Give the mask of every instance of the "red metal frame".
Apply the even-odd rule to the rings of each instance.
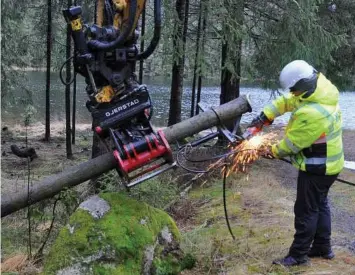
[[[149,139],[149,137],[145,135],[145,140],[147,143],[149,150],[139,153],[136,152],[135,147],[133,143],[123,147],[126,157],[125,159],[122,159],[117,149],[113,153],[118,164],[119,168],[124,174],[127,178],[129,173],[151,162],[152,161],[162,157],[169,163],[173,162],[172,152],[163,132],[159,130],[156,136],[155,134],[151,135],[153,140]],[[156,164],[139,173],[139,174],[134,177],[141,176],[158,168],[163,164]],[[131,155],[133,151],[133,158]],[[131,148],[131,150],[128,149]]]
[[[171,148],[167,140],[166,139],[164,132],[162,130],[158,130],[157,132],[167,151],[165,156],[166,158],[169,162],[173,162],[173,157]]]
[[[95,130],[96,133],[100,136],[101,135],[103,131],[101,127],[100,126],[96,126],[94,130]]]

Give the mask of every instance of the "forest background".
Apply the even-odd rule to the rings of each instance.
[[[181,120],[181,101],[183,94],[183,80],[192,80],[192,97],[196,97],[203,80],[219,83],[221,88],[220,103],[224,103],[238,96],[240,85],[249,84],[273,88],[278,87],[276,80],[282,67],[293,59],[305,59],[343,90],[355,90],[355,2],[350,0],[339,1],[309,0],[294,1],[288,0],[225,0],[221,1],[205,0],[162,0],[163,28],[159,46],[155,52],[143,65],[143,76],[161,76],[171,80],[171,94],[168,124],[172,124]],[[56,73],[66,59],[67,26],[62,14],[62,10],[72,4],[82,5],[84,22],[93,23],[95,1],[66,1],[58,0],[14,1],[4,0],[1,7],[2,60],[1,64],[2,102],[3,107],[13,100],[11,96],[20,83],[23,88],[24,98],[31,92],[26,85],[24,70],[48,68]],[[145,31],[141,38],[147,45],[153,34],[153,1],[148,1],[144,23]],[[195,111],[196,99],[191,106],[191,116]]]

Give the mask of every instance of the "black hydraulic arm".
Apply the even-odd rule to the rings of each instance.
[[[91,40],[88,42],[88,46],[90,49],[104,51],[109,51],[118,47],[124,44],[134,29],[136,13],[137,11],[137,0],[131,0],[130,2],[129,15],[128,25],[120,35],[113,41],[109,42],[107,41]]]
[[[161,0],[154,0],[154,34],[149,46],[148,46],[146,50],[138,54],[137,59],[140,60],[148,58],[154,51],[156,48],[159,42],[161,34],[161,24],[162,20],[161,15]]]
[[[78,50],[81,59],[85,59],[90,60],[92,56],[89,52],[82,26],[81,19],[82,10],[80,6],[75,6],[68,9],[63,10],[63,14],[68,23],[70,23],[72,33],[72,37],[74,41],[76,48]]]

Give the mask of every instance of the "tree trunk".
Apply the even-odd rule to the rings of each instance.
[[[221,83],[221,87],[220,104],[223,104],[232,100],[236,98],[240,95],[240,87],[241,59],[241,40],[239,43],[238,58],[232,61],[235,65],[235,71],[237,76],[233,75],[233,74],[225,65],[227,57],[228,59],[229,44],[228,42],[222,43],[222,56],[221,61],[222,59]]]
[[[76,101],[77,83],[77,76],[74,70],[73,90],[73,95],[72,112],[72,123],[71,140],[72,144],[75,144],[76,126]],[[76,58],[75,54],[76,52],[76,48],[74,44],[74,65],[76,62]],[[75,0],[74,1],[74,6],[78,5],[77,4],[77,1]]]
[[[204,54],[204,47],[206,40],[206,31],[207,19],[208,5],[207,1],[206,4],[204,1],[203,10],[203,14],[202,33],[202,40],[200,52],[200,56],[203,56]],[[202,81],[202,72],[200,72],[198,76],[198,80],[197,95],[196,101],[197,105],[199,103],[201,99]],[[199,109],[200,108],[196,107],[196,114],[199,114]]]
[[[199,59],[200,45],[201,24],[202,18],[202,1],[204,0],[200,0],[199,11],[198,24],[196,38],[196,45],[195,56],[193,74],[192,91],[191,100],[191,104],[190,117],[193,117],[195,113],[196,106],[195,105],[196,89],[196,85],[197,71]]]
[[[16,193],[12,192],[1,195],[1,216],[4,217],[27,206],[48,198],[52,197],[60,192],[65,188],[71,188],[91,178],[96,177],[116,167],[116,162],[112,153],[107,153],[94,159],[89,160],[76,166],[70,168],[56,175],[50,176],[38,183],[32,186],[29,193],[31,198],[29,200],[27,189],[21,191]],[[251,107],[246,97],[242,96],[235,100],[215,108],[214,111],[210,110],[188,119],[179,123],[166,128],[163,131],[168,142],[171,143],[210,128],[217,125],[221,122],[227,121],[241,115],[246,112],[251,112]]]
[[[176,10],[178,17],[175,23],[175,28],[173,38],[173,62],[172,73],[171,92],[168,125],[172,125],[177,123],[181,121],[181,106],[183,87],[184,62],[185,56],[185,48],[187,29],[189,0],[176,0]]]
[[[91,158],[93,159],[98,157],[108,152],[107,151],[107,150],[100,140],[99,136],[97,134],[93,133],[92,142],[92,153]],[[96,175],[91,178],[90,179],[90,185],[89,183],[90,188],[90,192],[95,193],[99,193],[103,186],[102,185],[100,179],[101,174],[96,176]]]
[[[53,1],[49,0],[47,2],[47,45],[46,76],[46,100],[45,107],[46,105],[45,126],[45,141],[49,141],[50,137],[50,84],[51,62],[51,55],[52,33],[52,2]]]
[[[144,50],[145,44],[144,46],[145,38],[144,36],[145,34],[146,13],[146,9],[144,8],[142,12],[141,21],[141,39],[140,48],[140,52],[143,52]],[[139,63],[139,83],[142,84],[143,82],[143,75],[144,65],[144,61],[142,58]]]
[[[98,157],[102,155],[107,151],[105,147],[103,145],[98,136],[98,135],[93,132],[92,140],[92,144],[91,157],[93,159]],[[104,0],[96,0],[95,7],[95,11],[94,16],[95,20],[95,24],[101,24],[101,26],[104,19],[103,17],[104,11]],[[90,178],[90,185],[89,183],[92,192],[94,193],[98,193],[101,188],[100,180],[100,176],[101,174],[97,175],[94,175],[94,176]],[[96,121],[92,121],[92,125],[96,125]]]
[[[70,101],[70,84],[69,84],[71,77],[71,62],[68,61],[66,65],[66,80],[67,84],[65,90],[65,101],[66,123],[66,154],[68,159],[71,159],[73,156],[72,152],[71,139],[71,119],[70,110],[71,106]],[[71,55],[71,32],[69,24],[67,27],[66,48],[66,55],[67,59],[69,59]],[[68,0],[67,4],[69,9],[72,4],[72,0]]]
[[[71,143],[74,144],[75,144],[76,126],[76,98],[77,82],[76,73],[74,72],[73,90],[73,95],[72,112],[72,120],[71,139]]]
[[[242,40],[229,39],[235,36],[230,33],[239,30],[231,29],[230,25],[224,22],[223,31],[225,38],[222,43],[221,54],[221,85],[220,104],[223,104],[232,100],[240,96],[240,91],[241,62],[242,46]],[[235,17],[237,18],[238,25],[241,29],[243,22],[244,0],[239,0],[238,5],[231,3],[227,0],[228,1],[224,1],[225,7],[228,12],[228,19],[230,20]],[[224,125],[231,130],[234,128],[235,119],[228,122]],[[233,71],[229,70],[230,66],[233,66]],[[229,66],[226,64],[229,63]]]
[[[223,104],[238,97],[240,93],[241,62],[242,46],[242,38],[236,38],[236,35],[232,32],[240,32],[244,22],[244,8],[245,0],[239,0],[235,2],[231,2],[230,0],[224,0],[224,5],[227,11],[227,17],[224,22],[223,29],[224,39],[222,43],[221,56],[222,54],[221,63],[222,70],[221,73],[221,87],[220,104]],[[233,65],[233,70],[228,69]],[[226,65],[228,61],[229,66]]]

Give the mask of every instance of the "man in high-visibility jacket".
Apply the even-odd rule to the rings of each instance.
[[[297,196],[294,208],[295,218],[295,231],[294,240],[286,257],[272,262],[284,266],[291,266],[306,263],[309,257],[322,257],[326,259],[331,259],[335,256],[331,248],[331,219],[327,196],[329,189],[343,168],[344,160],[342,140],[342,123],[341,114],[338,103],[339,93],[337,89],[322,73],[318,73],[313,67],[303,60],[295,60],[285,66],[280,75],[280,83],[283,89],[289,89],[290,93],[280,96],[269,105],[264,108],[262,113],[252,121],[251,126],[261,126],[265,124],[269,124],[277,117],[287,112],[292,112],[291,117],[287,126],[285,136],[281,141],[270,149],[272,155],[277,158],[289,156],[294,166],[299,169],[297,185]]]

